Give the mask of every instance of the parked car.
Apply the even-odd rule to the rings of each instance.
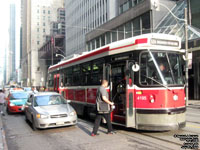
[[[32,125],[33,130],[37,130],[37,128],[48,128],[64,126],[75,125],[77,122],[77,116],[76,112],[66,99],[59,94],[54,92],[41,92],[31,95],[27,102],[25,109],[25,115],[26,121],[29,121]]]
[[[24,91],[28,92],[32,92],[32,91],[31,87],[23,87]]]
[[[7,103],[7,111],[8,113],[12,113],[23,112],[24,111],[24,107],[28,99],[29,94],[26,92],[22,90],[14,90],[10,91],[10,92],[7,99],[8,100]]]

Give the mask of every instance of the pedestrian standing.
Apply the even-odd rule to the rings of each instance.
[[[3,90],[1,88],[0,90],[0,110],[2,115],[4,116],[5,114],[4,105],[5,107],[6,98]]]
[[[112,106],[115,104],[109,100],[108,91],[107,93],[106,88],[108,85],[108,81],[106,80],[102,80],[102,83],[100,87],[98,88],[97,93],[96,100],[97,110],[96,117],[93,129],[91,136],[94,136],[99,135],[97,133],[102,117],[104,117],[107,123],[108,132],[106,133],[110,134],[113,134],[111,121],[110,112],[110,105]]]

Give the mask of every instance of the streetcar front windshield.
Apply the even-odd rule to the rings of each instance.
[[[146,52],[142,52],[140,56],[140,67],[141,65],[140,74],[140,83],[143,85],[154,85],[152,86],[164,85],[168,86],[169,85],[184,85],[182,71],[181,55],[177,53],[171,52],[163,52],[150,50]]]

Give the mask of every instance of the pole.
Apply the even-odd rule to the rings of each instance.
[[[51,63],[53,66],[53,45],[51,45],[51,50],[52,52],[51,56],[52,54]]]
[[[53,57],[54,51],[53,53],[54,49],[54,37],[52,35],[51,40],[51,49],[52,53],[51,56],[52,54],[51,58],[52,56],[51,61],[52,66],[53,64]]]
[[[187,19],[188,21],[187,17],[188,19],[187,12],[187,8],[185,8],[185,52],[186,58],[185,73],[186,81],[185,82],[185,86],[186,90],[185,88],[186,92],[186,106],[188,106],[188,99],[189,95],[188,86],[188,77],[189,79],[188,72],[188,32],[187,29],[188,23]]]

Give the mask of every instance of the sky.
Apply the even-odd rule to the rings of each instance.
[[[0,21],[1,19],[0,28],[0,84],[3,79],[3,71],[5,64],[4,65],[5,57],[5,51],[8,51],[9,49],[9,24],[9,12],[11,2],[16,4],[16,32],[16,63],[17,69],[19,66],[19,57],[20,41],[19,43],[20,37],[20,4],[20,0],[2,0],[0,3]]]

